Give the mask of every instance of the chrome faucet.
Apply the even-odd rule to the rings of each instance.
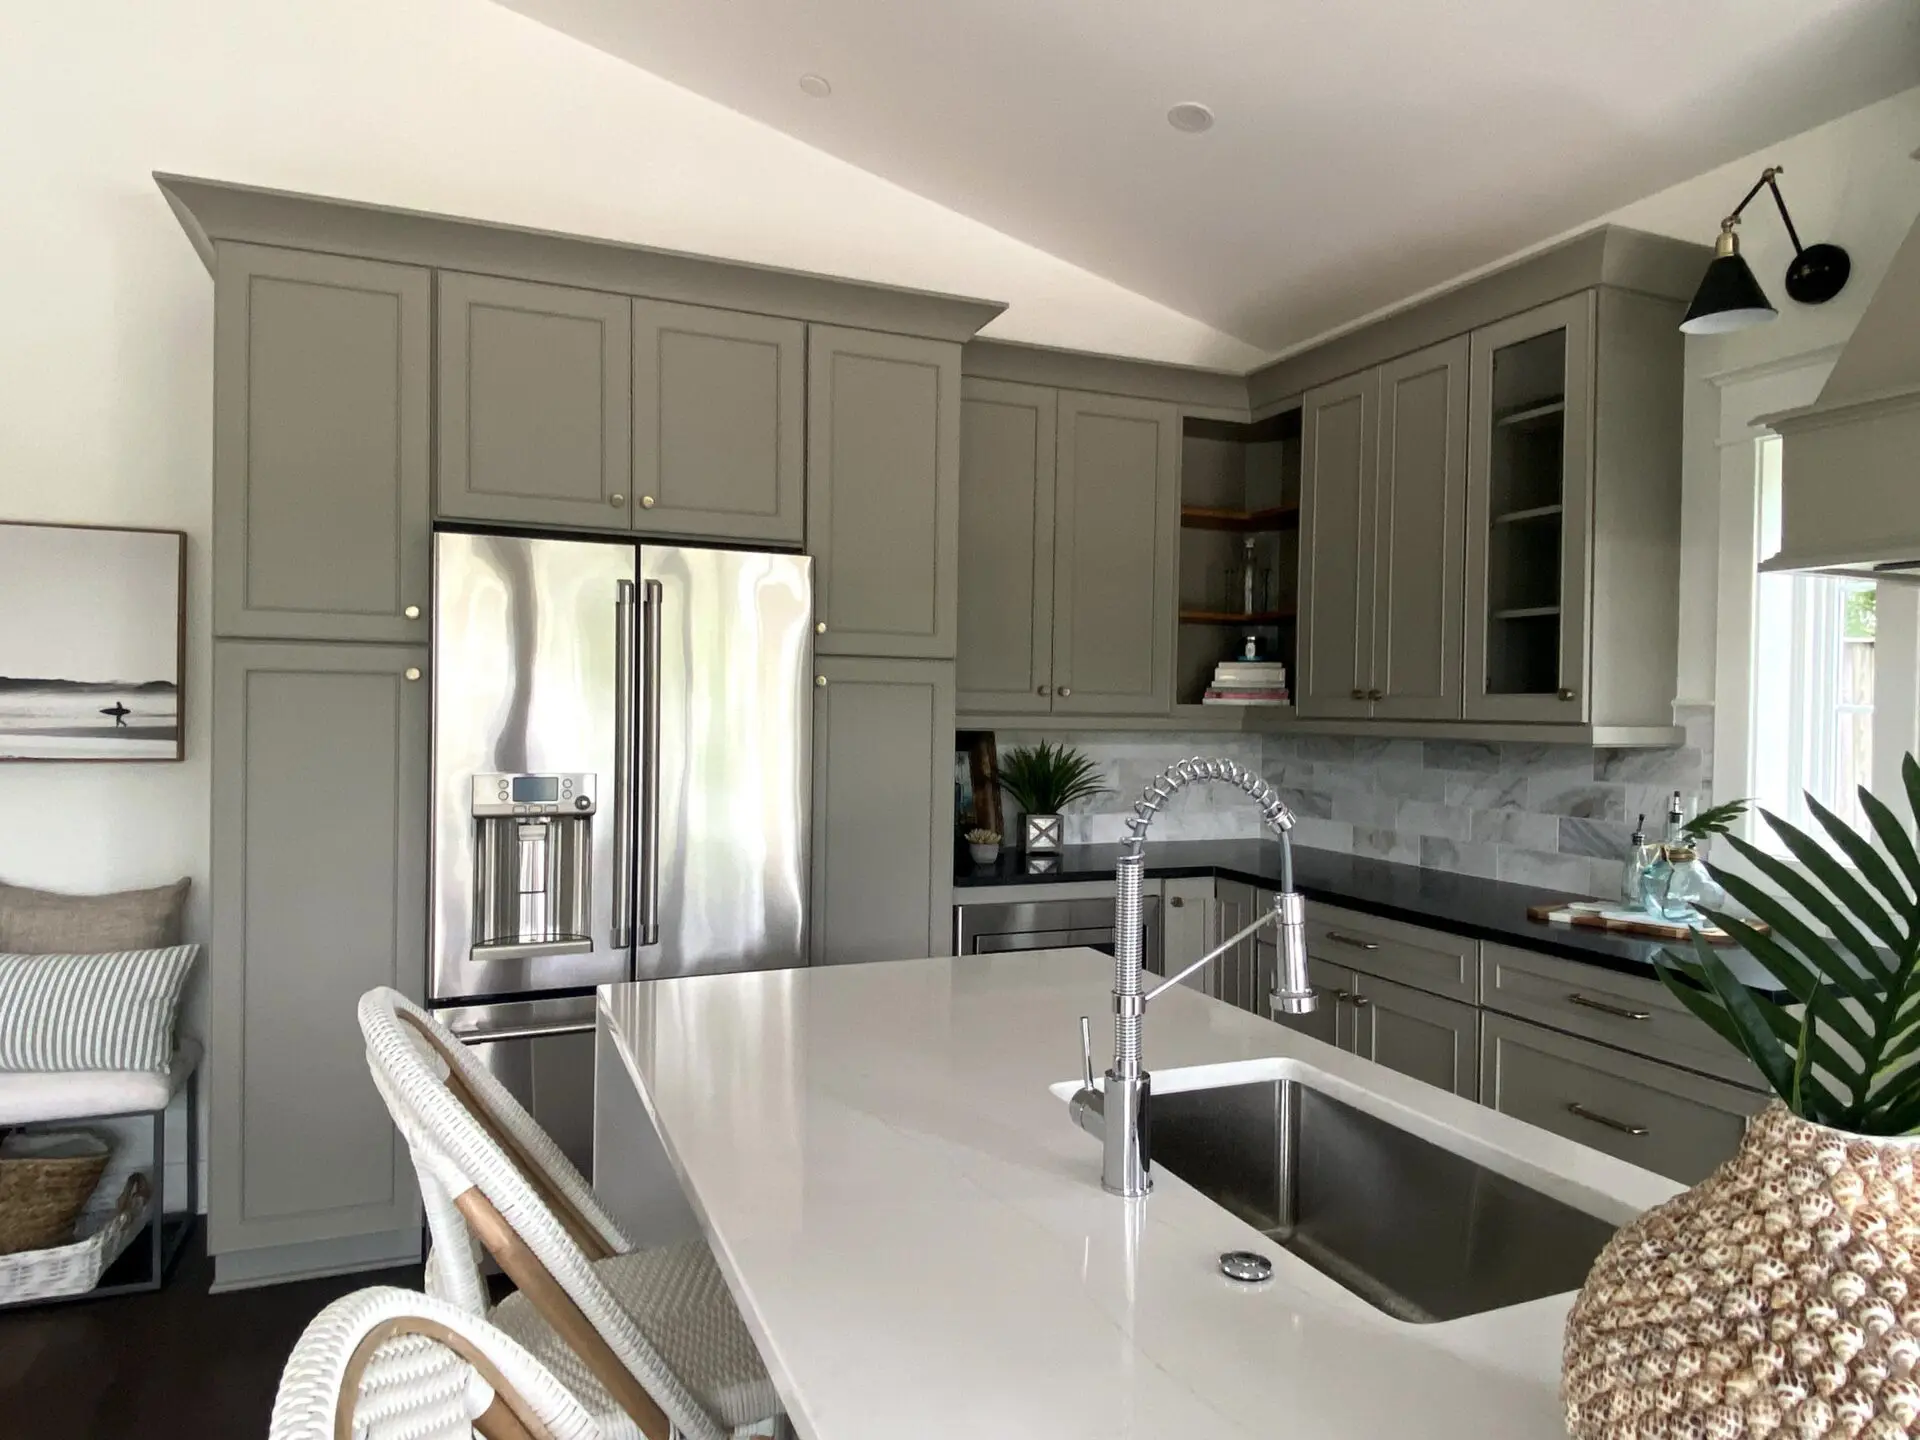
[[[1276,927],[1278,962],[1268,1005],[1277,1014],[1305,1014],[1317,1008],[1317,997],[1308,982],[1303,899],[1294,889],[1290,833],[1295,818],[1266,781],[1232,760],[1196,758],[1176,762],[1148,784],[1135,804],[1116,869],[1114,1020],[1114,1063],[1106,1074],[1104,1092],[1095,1088],[1088,1019],[1081,1021],[1083,1087],[1073,1100],[1073,1116],[1086,1130],[1098,1130],[1103,1140],[1103,1189],[1124,1197],[1143,1196],[1151,1189],[1149,1130],[1150,1077],[1141,1056],[1141,1022],[1148,1002],[1214,960],[1270,922]],[[1178,790],[1197,782],[1232,784],[1258,804],[1264,822],[1281,843],[1281,884],[1272,909],[1148,993],[1142,991],[1141,900],[1145,837],[1156,814]]]

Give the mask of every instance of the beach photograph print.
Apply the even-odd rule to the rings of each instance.
[[[0,759],[34,761],[177,760],[183,757],[180,705],[185,537],[181,532],[0,523]]]

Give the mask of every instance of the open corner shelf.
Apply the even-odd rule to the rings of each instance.
[[[1248,533],[1275,532],[1297,528],[1299,523],[1298,505],[1287,505],[1255,510],[1238,510],[1214,507],[1182,505],[1181,522],[1183,528],[1219,530]]]
[[[1500,620],[1520,620],[1553,617],[1561,613],[1560,606],[1519,607],[1500,609],[1493,611],[1493,618]]]
[[[1184,608],[1179,611],[1180,622],[1184,624],[1209,625],[1274,625],[1294,618],[1296,611],[1292,608],[1248,613]]]

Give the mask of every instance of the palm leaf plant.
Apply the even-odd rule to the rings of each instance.
[[[1907,1135],[1920,1126],[1920,969],[1920,861],[1908,826],[1920,813],[1920,765],[1910,753],[1901,763],[1907,821],[1861,786],[1859,804],[1879,845],[1808,795],[1808,806],[1834,848],[1763,809],[1759,812],[1799,866],[1728,833],[1725,841],[1779,892],[1740,875],[1716,870],[1715,879],[1764,929],[1718,909],[1702,911],[1791,996],[1791,1007],[1743,985],[1705,939],[1695,934],[1691,956],[1670,949],[1654,962],[1662,980],[1689,1010],[1749,1058],[1795,1115],[1864,1136]]]
[[[1070,803],[1106,792],[1098,767],[1076,749],[1043,741],[1036,746],[1013,748],[1001,757],[999,784],[1028,814],[1041,815],[1059,814]]]

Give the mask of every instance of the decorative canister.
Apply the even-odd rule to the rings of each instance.
[[[1712,1440],[1857,1436],[1880,1440],[1920,1436],[1920,1189],[1915,1163],[1920,1137],[1864,1137],[1800,1119],[1777,1099],[1749,1124],[1740,1150],[1699,1185],[1626,1225],[1602,1251],[1568,1317],[1561,1395],[1573,1440]]]
[[[1029,813],[1024,816],[1023,826],[1024,848],[1029,854],[1058,852],[1062,845],[1063,820],[1059,813]]]

